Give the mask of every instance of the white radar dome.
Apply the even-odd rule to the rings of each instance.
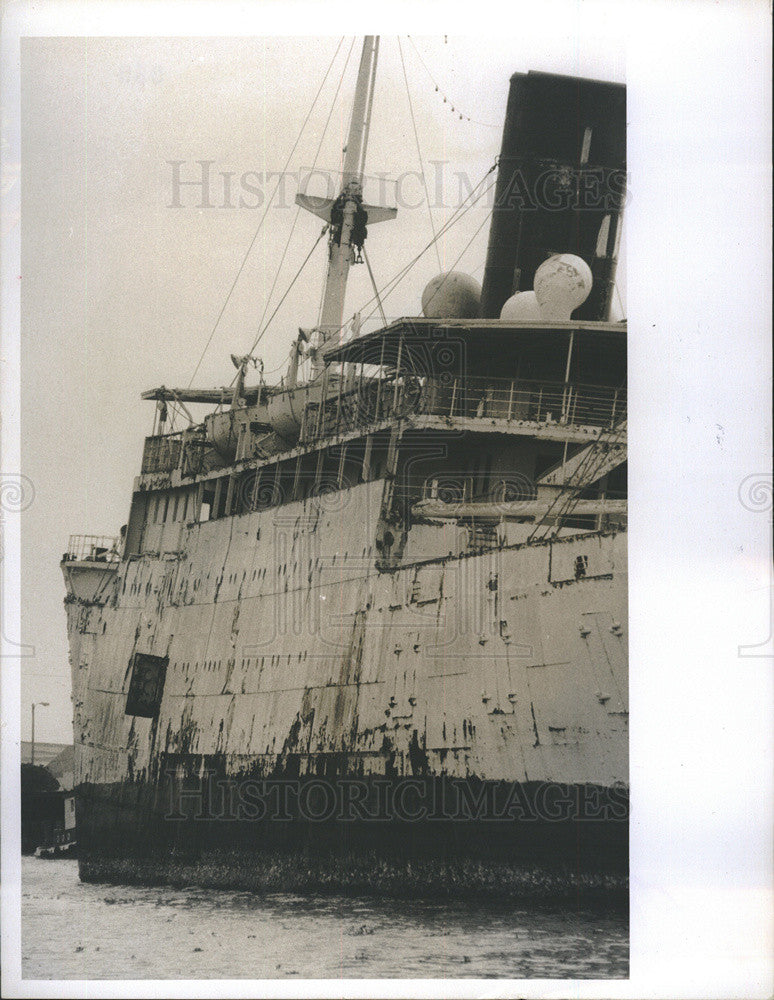
[[[592,288],[592,276],[590,268],[581,257],[570,254],[559,254],[550,258],[541,265],[535,273],[534,288],[538,304],[544,320],[569,321],[572,312],[585,302]]]
[[[481,286],[474,278],[461,272],[452,271],[437,275],[428,283],[423,292],[421,301],[423,314],[426,318],[437,319],[451,318],[468,319],[478,317],[480,309]]]
[[[542,314],[534,291],[523,291],[513,295],[503,305],[500,316],[501,319],[511,321],[543,321],[545,317]]]

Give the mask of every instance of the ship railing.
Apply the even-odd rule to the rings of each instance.
[[[626,413],[626,391],[603,386],[519,379],[510,380],[470,377],[463,379],[455,379],[449,384],[432,379],[427,388],[427,412],[460,417],[604,427],[613,427]]]
[[[64,561],[116,562],[120,560],[119,543],[118,538],[111,536],[87,535],[70,535],[67,550],[63,557]]]
[[[390,379],[364,377],[353,381],[348,388],[329,398],[322,404],[309,403],[304,414],[301,436],[303,442],[326,437],[371,424],[415,414],[435,415],[450,418],[536,422],[543,424],[613,428],[626,416],[626,389],[594,385],[518,379],[503,379],[472,376],[461,378],[425,376],[407,374]]]

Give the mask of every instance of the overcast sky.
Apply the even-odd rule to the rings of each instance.
[[[340,41],[336,38],[35,38],[22,41],[22,312],[23,472],[35,483],[35,503],[24,516],[23,634],[35,647],[35,657],[24,664],[22,707],[37,699],[52,702],[39,712],[39,737],[67,741],[71,738],[68,665],[59,559],[71,532],[114,535],[127,518],[132,478],[138,472],[143,436],[151,431],[153,405],[139,401],[140,392],[156,385],[188,385],[277,181],[265,175],[282,170]],[[581,49],[570,26],[546,38],[536,28],[508,38],[402,37],[403,55],[437,231],[493,162],[498,152],[511,73],[535,69],[624,81],[623,49],[601,33]],[[339,170],[362,41],[348,37],[343,41],[289,167],[290,176],[269,211],[195,378],[196,385],[227,385],[234,373],[228,355],[250,348],[295,217],[296,176],[307,167]],[[371,227],[367,250],[380,286],[432,238],[427,202],[416,174],[419,166],[397,37],[383,37],[381,46],[366,171],[400,182],[399,219]],[[316,322],[326,263],[321,243],[259,346],[268,373],[282,365],[298,326]],[[449,269],[478,230],[459,267],[482,278],[490,206],[484,200],[473,208],[438,244],[442,266]],[[320,221],[304,212],[298,218],[268,313],[272,311],[319,235]],[[439,269],[431,250],[385,303],[389,315],[417,314],[423,286]],[[347,297],[346,316],[372,296],[367,271],[354,268]],[[201,185],[175,187],[175,181],[203,180],[201,161],[210,161],[206,198]]]

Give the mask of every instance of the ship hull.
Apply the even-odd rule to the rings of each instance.
[[[71,591],[68,608],[74,698],[80,865],[84,880],[192,881],[237,888],[292,887],[294,869],[309,884],[397,891],[407,867],[420,861],[429,892],[467,884],[505,895],[525,890],[522,874],[534,864],[563,873],[565,887],[585,873],[616,871],[618,885],[626,871],[628,759],[626,681],[626,533],[587,532],[542,543],[502,544],[489,551],[420,558],[418,532],[409,565],[382,572],[370,543],[384,484],[371,482],[348,491],[346,512],[312,500],[184,528],[173,552],[150,552],[121,563],[95,596]],[[131,713],[133,658],[139,653],[164,661],[166,674],[156,711],[146,717]]]

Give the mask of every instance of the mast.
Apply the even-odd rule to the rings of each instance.
[[[372,90],[372,63],[375,67],[378,50],[378,40],[373,36],[366,36],[364,40],[343,167],[342,188],[338,201],[342,217],[340,235],[333,233],[334,238],[330,245],[330,253],[319,329],[328,348],[339,345],[346,286],[353,253],[351,239],[357,211],[362,209],[362,188],[368,113],[370,108],[369,94]]]
[[[396,217],[396,209],[362,204],[363,178],[375,82],[379,43],[379,36],[366,36],[364,40],[353,104],[353,109],[347,141],[345,148],[341,191],[335,200],[300,194],[295,197],[297,203],[330,223],[329,257],[319,329],[325,350],[332,350],[340,343],[346,286],[350,267],[355,260],[355,250],[362,248],[367,225]]]

